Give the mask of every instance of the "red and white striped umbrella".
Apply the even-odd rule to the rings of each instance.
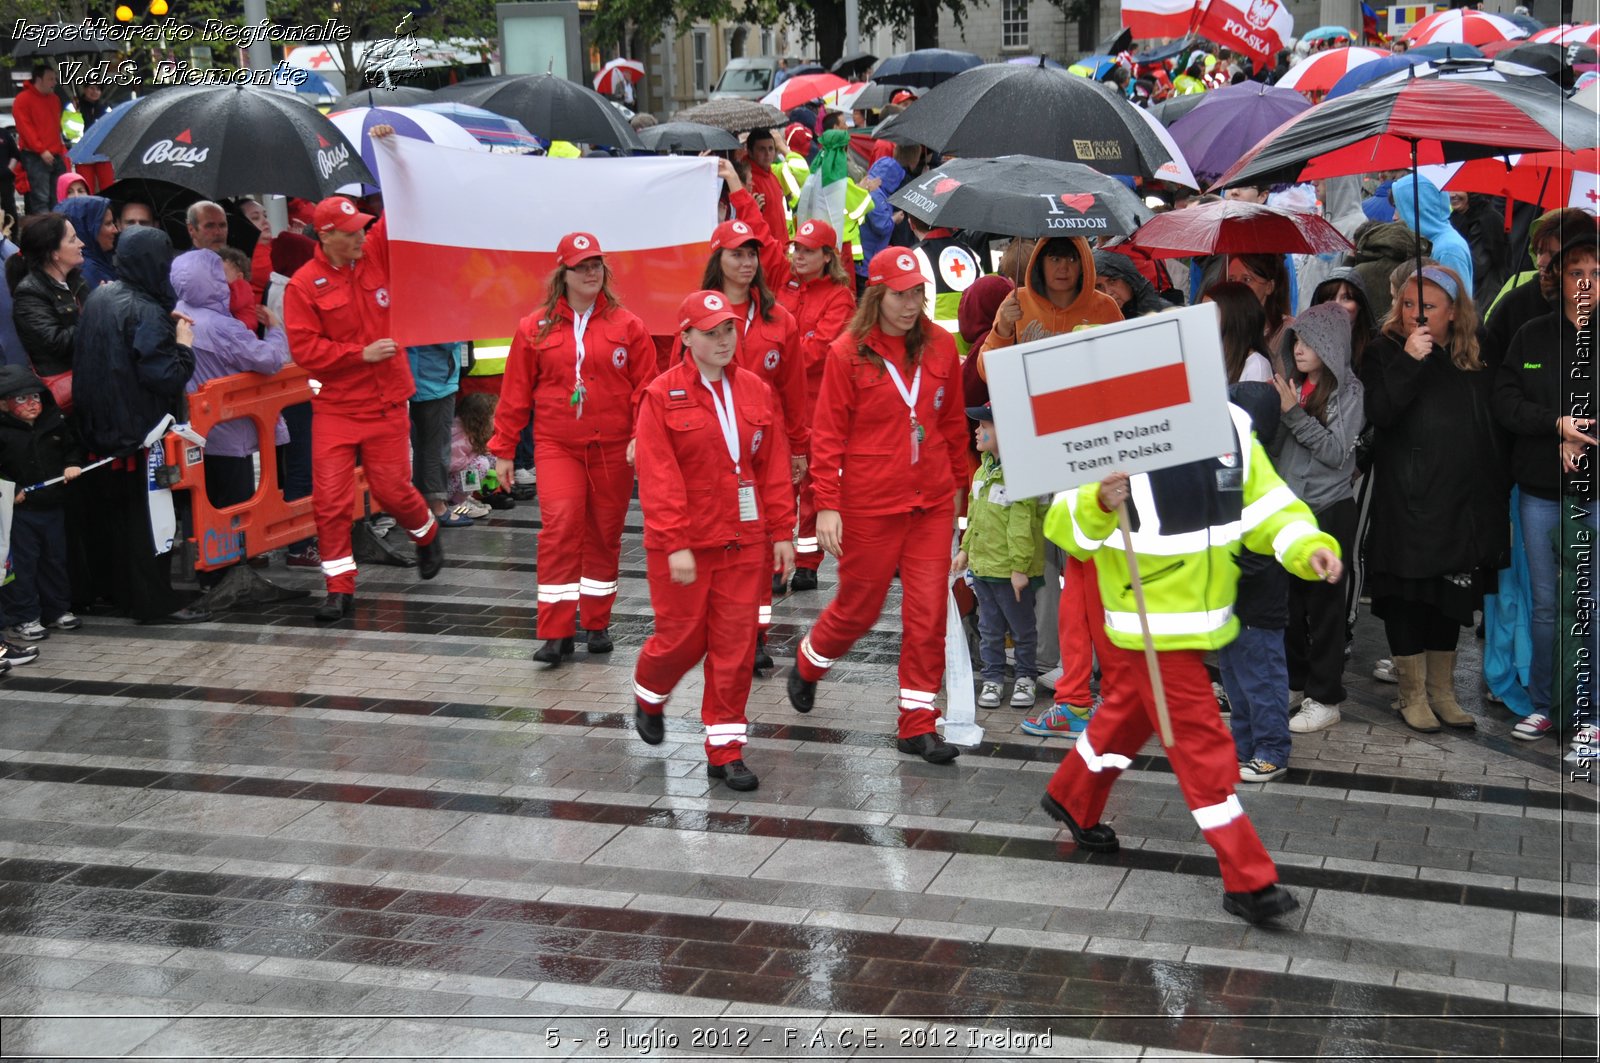
[[[594,90],[604,95],[613,95],[622,91],[625,83],[637,83],[645,76],[645,69],[642,63],[633,59],[619,58],[607,62],[596,75],[593,82]]]
[[[1517,39],[1528,36],[1527,31],[1507,19],[1471,9],[1455,9],[1436,13],[1423,18],[1406,32],[1404,39],[1415,45],[1438,43],[1462,43],[1478,45],[1500,40]]]
[[[1388,56],[1387,50],[1365,47],[1349,47],[1326,50],[1300,62],[1291,68],[1285,76],[1276,83],[1276,87],[1293,89],[1307,94],[1327,92],[1350,70]]]
[[[849,82],[844,78],[828,73],[818,73],[788,78],[760,100],[785,112],[849,86]]]
[[[1600,47],[1600,24],[1563,24],[1535,32],[1529,39],[1534,42],[1547,43],[1554,43],[1565,46],[1575,43]]]

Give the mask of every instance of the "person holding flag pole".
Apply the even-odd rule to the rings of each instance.
[[[1120,847],[1115,831],[1100,819],[1113,783],[1157,728],[1185,799],[1221,867],[1225,910],[1255,924],[1297,909],[1297,899],[1277,883],[1277,870],[1234,793],[1240,774],[1232,739],[1218,716],[1202,654],[1233,641],[1240,625],[1232,610],[1240,572],[1235,557],[1241,548],[1272,555],[1291,573],[1303,579],[1337,582],[1343,573],[1336,540],[1317,529],[1311,510],[1282,482],[1252,432],[1248,414],[1229,405],[1236,450],[1223,456],[1133,476],[1119,472],[1058,496],[1046,516],[1045,534],[1082,561],[1094,557],[1110,646],[1102,662],[1102,705],[1049,781],[1040,806],[1068,829],[1082,850],[1113,853]]]

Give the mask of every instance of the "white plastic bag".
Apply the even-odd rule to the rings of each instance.
[[[947,615],[945,645],[945,677],[946,705],[943,722],[945,740],[956,745],[972,747],[983,741],[984,729],[976,723],[976,706],[972,663],[959,610],[952,590],[947,593]]]

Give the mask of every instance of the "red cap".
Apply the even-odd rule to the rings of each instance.
[[[792,123],[785,129],[785,140],[786,146],[790,151],[803,155],[808,155],[815,139],[812,132],[800,123]]]
[[[725,295],[720,291],[702,290],[690,294],[682,303],[679,310],[680,330],[691,328],[707,331],[726,321],[737,320],[738,316],[730,307]]]
[[[313,223],[315,205],[307,200],[292,196],[288,201],[288,216],[291,221],[308,225]]]
[[[838,246],[837,236],[833,227],[826,222],[818,219],[812,219],[801,223],[796,229],[793,238],[793,243],[813,249]]]
[[[907,248],[890,246],[875,254],[870,261],[868,280],[869,285],[883,284],[896,291],[905,291],[931,282],[920,271],[916,257]]]
[[[744,221],[730,220],[719,224],[714,231],[711,241],[711,247],[713,251],[739,247],[752,242],[761,242],[752,227]]]
[[[600,257],[604,254],[596,237],[588,233],[576,232],[567,234],[560,241],[556,252],[558,265],[565,268],[571,268],[591,258]]]
[[[313,213],[313,228],[318,234],[335,231],[352,232],[361,230],[374,220],[374,216],[361,212],[351,200],[342,196],[330,196],[317,203]]]
[[[905,104],[911,102],[917,98],[915,94],[908,90],[903,90],[894,94],[891,99],[891,104]]]

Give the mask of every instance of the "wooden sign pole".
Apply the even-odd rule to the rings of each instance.
[[[1147,610],[1136,557],[1131,540],[1132,533],[1126,499],[1117,505],[1118,525],[1121,533],[1144,646],[1144,653],[1155,699],[1158,728],[1163,746],[1170,748],[1175,744],[1155,647],[1150,629]]]

